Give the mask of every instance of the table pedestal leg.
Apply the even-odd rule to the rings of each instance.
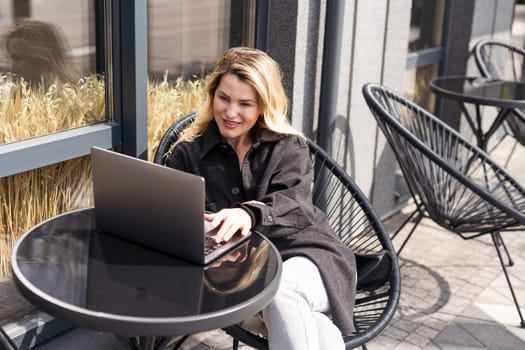
[[[474,120],[464,104],[466,103],[459,102],[462,111],[465,116],[468,123],[476,138],[478,147],[486,151],[488,142],[490,138],[501,125],[512,109],[504,108],[500,108],[498,113],[496,117],[491,125],[489,129],[486,133],[483,132],[480,106],[478,105],[475,106],[476,110],[476,120]]]
[[[126,346],[129,350],[164,350],[168,348],[173,349],[178,349],[184,342],[189,336],[187,334],[182,336],[174,336],[162,337],[158,336],[144,337],[136,337],[116,336],[119,341]]]

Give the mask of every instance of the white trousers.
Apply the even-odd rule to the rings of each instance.
[[[281,282],[277,293],[270,304],[263,311],[263,316],[268,332],[269,349],[274,350],[334,350],[345,349],[345,347],[340,330],[336,327],[328,316],[323,313],[329,311],[329,303],[324,285],[317,267],[312,261],[304,257],[294,257],[287,260],[283,263]]]

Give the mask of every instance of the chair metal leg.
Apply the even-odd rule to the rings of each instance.
[[[423,217],[423,215],[419,209],[418,208],[416,218],[415,218],[413,226],[409,233],[401,245],[397,252],[397,256],[399,256],[404,247],[414,232],[416,227],[417,227]],[[412,212],[411,217],[415,214],[413,213]],[[399,231],[399,229],[397,233],[396,231],[396,235]]]
[[[514,140],[514,144],[505,162],[504,168],[508,168],[509,163],[511,158],[514,153],[515,149],[516,149],[519,142],[516,140]]]
[[[512,259],[505,243],[502,236],[501,236],[500,232],[496,232],[495,234],[496,234],[497,241],[499,245],[503,246],[504,249],[507,255],[508,261],[508,266],[513,266],[514,264],[513,260]]]
[[[163,337],[161,341],[157,344],[155,350],[163,350],[168,348],[171,350],[179,349],[182,344],[188,339],[190,335],[185,335],[181,336]]]
[[[416,214],[419,212],[419,208],[416,208],[403,222],[400,226],[392,236],[391,239],[393,240],[406,225],[414,216]]]
[[[499,241],[498,237],[499,233],[495,232],[497,233],[491,233],[491,236],[498,255],[499,261],[500,259],[500,264],[502,268],[508,285],[514,302],[518,312],[518,314],[520,318],[520,324],[521,328],[525,328],[525,321],[521,312],[519,304],[509,277],[500,249],[499,245]]]

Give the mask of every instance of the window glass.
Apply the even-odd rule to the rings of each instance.
[[[0,144],[43,135],[58,131],[94,123],[105,119],[104,100],[104,83],[102,77],[96,74],[96,46],[94,1],[86,0],[49,0],[43,1],[33,0],[0,0]]]
[[[253,46],[255,35],[255,1],[235,0],[149,0],[148,5],[148,69],[149,73],[148,100],[148,134],[149,152],[148,159],[152,159],[153,154],[163,133],[176,119],[192,111],[203,102],[205,76],[211,71],[216,60],[223,51],[232,46]]]
[[[441,46],[443,29],[444,14],[446,1],[444,0],[413,0],[412,3],[409,38],[409,43],[408,52],[413,52],[428,48]]]
[[[435,96],[430,90],[428,82],[433,78],[437,77],[439,65],[438,63],[419,67],[415,69],[408,70],[405,72],[404,85],[404,96],[425,109],[430,112],[434,112]]]
[[[408,53],[413,56],[421,55],[425,49],[442,47],[446,0],[438,0],[434,1],[422,0],[412,0]],[[429,111],[433,113],[434,109],[435,97],[428,87],[428,82],[439,75],[439,63],[441,59],[441,55],[435,54],[432,59],[418,60],[425,63],[416,64],[415,68],[408,69],[405,73],[404,86],[404,95],[411,100]]]

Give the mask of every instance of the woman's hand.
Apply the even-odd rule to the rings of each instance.
[[[227,209],[223,209],[216,213],[205,213],[204,216],[205,220],[211,222],[214,227],[220,227],[214,236],[215,242],[229,241],[239,230],[242,236],[246,236],[249,235],[252,225],[252,220],[250,215],[242,208],[231,208]]]

